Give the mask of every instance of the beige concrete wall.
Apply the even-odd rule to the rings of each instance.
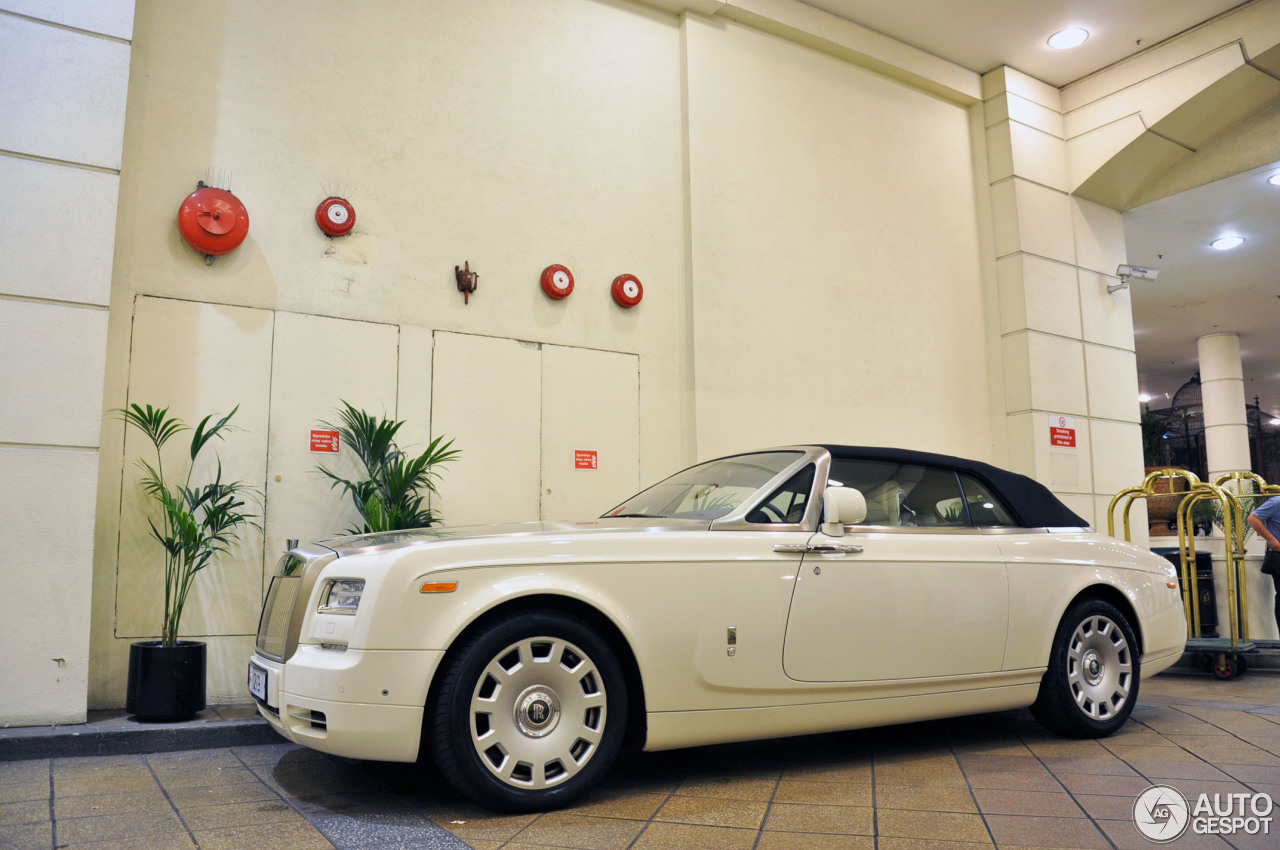
[[[969,120],[967,110],[803,45],[740,24],[692,18],[686,20],[691,268],[698,454],[708,456],[758,446],[809,440],[914,447],[989,459],[993,451],[988,404],[988,374]]]
[[[0,583],[20,590],[20,604],[9,604],[0,624],[0,725],[84,721],[87,701],[90,593],[104,358],[133,12],[133,1],[55,3],[38,0],[0,1],[0,181],[10,210],[0,231],[0,468]]]
[[[327,483],[306,473],[307,458],[279,461],[276,451],[300,425],[267,424],[260,367],[243,373],[246,352],[261,348],[261,323],[224,316],[214,329],[189,316],[170,343],[179,353],[153,352],[144,368],[129,364],[138,295],[273,311],[299,327],[307,315],[382,323],[402,328],[397,359],[393,332],[390,366],[368,381],[372,403],[413,420],[406,431],[420,445],[429,432],[431,330],[443,330],[632,354],[640,363],[641,478],[652,481],[694,459],[685,267],[680,34],[677,17],[638,5],[577,0],[438,0],[425,15],[402,3],[244,3],[139,3],[121,188],[120,232],[112,291],[105,408],[133,401],[169,404],[189,420],[241,399],[245,429],[227,449],[259,456],[270,432],[270,460],[251,463],[269,494],[266,543],[252,543],[227,566],[225,580],[202,575],[186,632],[210,642],[210,700],[244,699],[244,659],[250,651],[256,601],[245,616],[211,610],[208,605],[238,600],[248,586],[243,573],[270,561],[299,524],[283,500],[305,500],[308,484],[327,505]],[[159,617],[144,610],[157,585],[142,573],[155,567],[117,554],[141,544],[120,518],[124,436],[118,422],[104,424],[95,572],[92,693],[95,705],[120,705],[127,645]],[[248,208],[252,227],[242,247],[208,265],[182,241],[174,221],[180,201],[211,173],[224,175]],[[331,241],[315,226],[314,208],[330,192],[348,197],[358,213],[353,234]],[[554,303],[539,289],[539,273],[552,262],[567,265],[577,278],[573,295]],[[646,297],[636,309],[623,311],[608,295],[612,279],[625,271],[642,279]],[[331,415],[344,386],[319,377],[298,408]],[[480,274],[480,288],[465,305],[452,271],[467,260]],[[333,369],[333,350],[318,338],[317,370]],[[293,347],[291,374],[306,369]],[[228,369],[215,377],[220,350]],[[146,380],[130,387],[131,369]]]

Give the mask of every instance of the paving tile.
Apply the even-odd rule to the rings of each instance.
[[[959,788],[967,787],[966,777],[954,759],[949,758],[942,760],[881,764],[877,763],[875,771],[876,782],[897,785],[924,785]]]
[[[1118,850],[1149,850],[1160,845],[1154,844],[1140,833],[1131,818],[1123,820],[1099,820],[1097,824]],[[1196,835],[1189,830],[1180,837],[1166,846],[1180,850],[1228,850],[1232,846],[1218,836]]]
[[[872,768],[870,763],[844,764],[794,762],[788,765],[782,775],[782,779],[797,779],[801,780],[872,784]]]
[[[1045,792],[989,789],[975,789],[974,793],[982,814],[1022,815],[1069,818],[1086,816],[1069,794],[1062,792]]]
[[[1110,846],[1109,842],[1093,823],[1085,819],[999,815],[990,815],[985,819],[998,846],[1079,848],[1086,850],[1107,850]],[[1130,820],[1130,828],[1136,830]]]
[[[289,802],[306,817],[311,818],[339,815],[357,816],[367,814],[381,814],[419,810],[421,807],[397,794],[372,792],[363,792],[316,795],[291,798]],[[270,788],[260,785],[273,800],[278,798]]]
[[[0,786],[11,783],[26,783],[43,781],[47,786],[50,773],[50,761],[46,759],[37,759],[26,761],[0,762]]]
[[[876,839],[870,836],[837,835],[831,834],[826,835],[783,832],[762,832],[754,850],[876,850]]]
[[[196,850],[196,846],[189,834],[185,832],[179,833],[152,834],[145,837],[145,844],[139,844],[137,839],[123,839],[98,842],[80,843],[72,845],[66,844],[59,840],[59,848],[68,848],[68,850],[145,850],[192,850]]]
[[[1228,775],[1212,765],[1198,759],[1181,761],[1135,760],[1130,762],[1133,768],[1144,776],[1174,777],[1188,779],[1217,779],[1222,780],[1229,779]]]
[[[299,759],[311,761],[329,760],[325,754],[291,743],[283,743],[231,748],[230,752],[238,758],[245,764],[251,766],[268,765],[275,765],[286,755],[295,760]]]
[[[648,825],[632,846],[632,850],[752,850],[759,834],[756,830],[655,822]]]
[[[1051,792],[1061,791],[1064,787],[1060,781],[1047,771],[1040,772],[966,771],[966,777],[970,786],[975,789],[1024,790]]]
[[[764,824],[764,830],[777,831],[849,834],[874,835],[873,810],[869,807],[856,807],[791,804],[775,804],[770,809]]]
[[[1074,800],[1092,818],[1096,820],[1122,820],[1126,818],[1132,818],[1136,798],[1123,796],[1101,795],[1075,795]]]
[[[1136,775],[1136,771],[1119,758],[1109,755],[1105,757],[1064,757],[1050,756],[1043,759],[1044,766],[1054,774],[1067,773],[1099,775],[1131,776]]]
[[[266,824],[223,829],[198,831],[194,833],[201,850],[244,850],[249,847],[255,850],[330,850],[335,846],[316,827],[304,822],[283,824]]]
[[[1248,783],[1264,783],[1280,785],[1280,768],[1262,766],[1217,764],[1216,766],[1230,776],[1240,781]]]
[[[655,816],[657,821],[759,829],[764,819],[768,804],[760,801],[735,800],[704,797],[692,797],[675,795],[668,799]]]
[[[583,848],[587,850],[625,850],[645,827],[642,822],[562,813],[550,813],[542,816],[516,836],[514,842],[568,848]]]
[[[302,816],[278,798],[273,800],[262,800],[239,803],[188,807],[182,811],[182,816],[192,831],[219,829],[265,823],[277,823],[303,820]]]
[[[54,801],[54,813],[59,820],[74,818],[159,810],[170,810],[170,804],[158,786],[146,790],[128,792],[66,797],[60,797]]]
[[[252,802],[266,800],[278,800],[279,797],[274,790],[255,778],[249,782],[220,785],[173,788],[166,787],[165,791],[175,807],[182,811],[190,807]]]
[[[773,801],[777,803],[799,803],[850,806],[872,806],[872,786],[868,784],[805,780],[783,779],[778,785]]]
[[[48,802],[44,800],[34,800],[32,801],[0,804],[0,830],[8,825],[23,823],[35,823],[52,820]]]
[[[991,838],[981,816],[974,814],[926,811],[881,810],[877,813],[876,824],[878,834],[883,837],[976,842],[990,844]]]
[[[742,800],[767,801],[771,799],[777,784],[776,780],[772,779],[721,777],[697,777],[688,779],[681,783],[676,792],[680,795]]]
[[[172,809],[111,814],[89,817],[58,819],[57,825],[59,844],[74,844],[110,840],[133,839],[138,841],[138,846],[146,846],[145,837],[156,834],[175,833],[185,833],[186,829]]]
[[[587,798],[586,802],[577,804],[571,810],[577,814],[635,820],[650,820],[670,795],[659,793],[627,793],[606,792]]]
[[[0,847],[4,850],[48,850],[53,846],[52,829],[52,821],[42,823],[34,823],[6,825],[0,833]]]
[[[982,850],[993,846],[989,840],[983,843],[966,842],[912,838],[880,837],[877,845],[880,850]]]
[[[1116,777],[1079,774],[1062,774],[1057,777],[1071,794],[1091,794],[1118,795],[1135,797],[1153,783],[1144,778],[1135,776]]]
[[[539,815],[498,815],[468,804],[439,813],[432,814],[430,818],[433,822],[467,842],[473,840],[509,840],[532,823]]]
[[[15,782],[0,784],[0,803],[12,803],[36,800],[43,800],[47,802],[50,796],[50,781],[46,778],[42,780]]]
[[[157,787],[156,779],[145,764],[105,765],[101,768],[83,767],[72,770],[60,770],[55,763],[53,785],[54,797],[97,795],[108,789],[116,792],[149,790]]]
[[[210,765],[206,767],[195,764],[169,767],[163,770],[156,769],[156,777],[165,789],[178,788],[192,788],[241,784],[257,780],[257,776],[248,768],[238,763],[231,765]]]
[[[972,794],[968,788],[958,788],[927,786],[900,786],[884,784],[877,784],[875,791],[875,802],[878,809],[926,810],[965,813],[978,813]]]

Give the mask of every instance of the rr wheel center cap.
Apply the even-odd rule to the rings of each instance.
[[[1085,654],[1082,661],[1084,676],[1085,680],[1091,685],[1096,685],[1100,683],[1103,677],[1103,665],[1098,655],[1095,651],[1091,650]]]
[[[555,691],[544,685],[535,685],[522,692],[515,704],[514,719],[517,726],[524,735],[534,738],[540,738],[549,734],[557,727],[561,714],[561,706]]]

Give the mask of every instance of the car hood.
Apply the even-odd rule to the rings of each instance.
[[[341,557],[374,549],[390,549],[424,544],[516,536],[581,535],[666,529],[693,530],[710,528],[708,521],[665,518],[601,518],[585,521],[549,521],[428,528],[373,533],[318,541],[319,545],[331,549]]]

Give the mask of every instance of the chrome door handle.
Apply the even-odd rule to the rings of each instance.
[[[794,554],[805,554],[809,553],[824,554],[856,554],[864,551],[863,546],[848,544],[818,544],[814,545],[802,544],[781,544],[773,546],[773,551],[781,553]]]

